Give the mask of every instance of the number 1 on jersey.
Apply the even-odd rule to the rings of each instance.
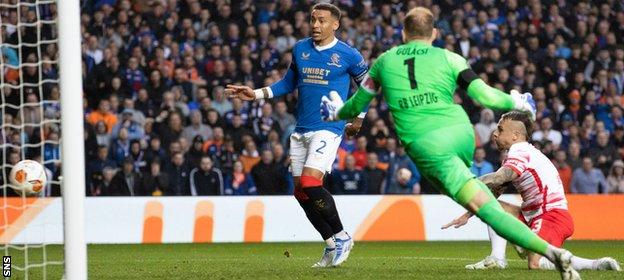
[[[415,58],[413,57],[408,59],[407,58],[404,62],[404,65],[407,65],[408,69],[408,76],[410,83],[411,90],[412,89],[417,89],[418,87],[415,75],[415,68],[414,66],[415,62]]]

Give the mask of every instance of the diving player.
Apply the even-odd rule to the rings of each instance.
[[[571,265],[572,254],[568,251],[549,244],[516,218],[505,212],[486,185],[477,179],[469,170],[474,152],[474,130],[463,108],[453,102],[453,97],[456,87],[464,89],[471,98],[488,108],[508,111],[514,109],[535,114],[535,103],[530,94],[521,94],[516,91],[509,95],[489,86],[472,71],[464,58],[450,51],[432,46],[432,42],[437,36],[437,30],[433,27],[434,17],[429,9],[418,7],[409,11],[404,18],[402,35],[405,43],[388,50],[377,58],[355,95],[343,104],[342,97],[330,92],[330,98],[324,97],[320,107],[324,119],[330,121],[352,118],[367,106],[381,88],[395,123],[397,135],[420,172],[444,193],[488,224],[500,235],[513,243],[544,256],[557,266],[563,279],[580,279],[579,275]]]
[[[498,171],[483,175],[479,179],[484,182],[497,197],[504,192],[506,183],[512,183],[521,196],[523,201],[520,207],[500,201],[504,209],[509,213],[517,217],[551,245],[561,247],[567,238],[573,234],[574,228],[572,217],[569,213],[563,186],[557,170],[551,161],[540,151],[527,142],[532,134],[533,123],[527,114],[515,110],[502,115],[493,136],[499,150],[509,152],[502,166]],[[505,256],[506,240],[495,234],[489,226],[488,231],[492,247],[492,253],[483,260],[473,264],[466,265],[466,269],[475,269],[504,268],[508,265]],[[597,259],[587,259],[574,256],[571,260],[572,267],[577,270],[621,270],[617,261],[609,257]],[[528,268],[533,269],[555,269],[554,264],[538,254],[522,252],[522,256],[528,255]],[[468,212],[441,228],[445,229],[453,226],[457,228],[466,224],[472,213]]]

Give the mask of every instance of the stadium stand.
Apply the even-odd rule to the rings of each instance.
[[[316,1],[304,0],[257,1],[197,0],[165,1],[87,0],[82,2],[83,66],[87,163],[87,195],[189,195],[203,192],[192,187],[195,175],[200,180],[217,180],[214,193],[223,195],[274,194],[292,194],[292,179],[288,173],[288,135],[293,131],[297,94],[290,94],[278,100],[247,102],[226,99],[223,93],[225,84],[235,83],[258,87],[268,85],[281,78],[291,61],[290,49],[296,41],[310,35],[309,9]],[[379,54],[401,42],[402,16],[411,8],[420,5],[431,7],[441,34],[435,45],[455,52],[467,58],[473,69],[487,82],[507,92],[512,89],[532,92],[537,102],[538,111],[533,143],[552,159],[559,171],[566,190],[582,192],[624,192],[624,96],[624,4],[620,1],[479,0],[475,1],[364,1],[341,0],[333,2],[343,10],[339,39],[357,48],[370,65]],[[338,175],[325,184],[332,191],[347,193],[438,193],[403,156],[396,140],[387,105],[377,99],[372,105],[357,139],[344,139],[335,165]],[[474,103],[458,89],[455,100],[464,106],[475,126],[480,165],[499,167],[501,156],[490,138],[500,112],[493,112]],[[55,127],[48,127],[42,136],[35,130],[24,136],[9,129],[2,131],[1,141],[18,145],[54,136]],[[18,125],[41,117],[38,112],[7,111],[2,120]],[[2,48],[3,60],[17,65],[15,49]],[[46,99],[58,97],[58,84],[42,87]],[[20,83],[14,68],[3,72],[6,83]],[[598,187],[581,189],[569,186],[580,181],[597,181]],[[2,37],[10,41],[16,36],[16,31],[2,28]],[[413,175],[410,180],[399,179],[397,174],[407,167]],[[5,88],[5,101],[17,103],[16,94]],[[44,77],[58,75],[55,66],[44,67]],[[358,174],[357,182],[346,183],[341,174]],[[58,155],[57,147],[45,146],[45,157]],[[23,79],[36,84],[38,76],[25,71]],[[53,45],[45,51],[45,57],[56,57],[56,49]],[[44,114],[58,114],[58,108],[46,106]],[[210,166],[200,166],[204,155],[212,158]],[[2,14],[2,22],[15,21],[12,14]],[[357,184],[357,191],[349,192],[344,189],[347,184]],[[60,174],[59,167],[49,166],[55,177]],[[21,115],[32,119],[20,120]]]

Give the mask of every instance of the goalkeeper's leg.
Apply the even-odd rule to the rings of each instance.
[[[479,180],[472,178],[463,185],[458,192],[450,196],[467,209],[475,214],[484,222],[490,226],[495,230],[497,234],[511,242],[541,255],[545,257],[555,264],[561,272],[563,279],[581,279],[571,265],[571,260],[574,256],[569,252],[551,245],[539,237],[524,224],[515,217],[504,211],[500,204],[494,197],[487,187]]]
[[[465,124],[451,126],[447,126],[430,132],[420,137],[412,139],[403,139],[407,144],[406,149],[410,157],[414,162],[423,176],[439,187],[441,192],[446,194],[465,208],[475,214],[484,222],[493,228],[497,234],[515,244],[544,256],[557,265],[563,279],[580,279],[578,273],[571,267],[570,263],[573,256],[570,252],[555,247],[540,238],[518,219],[505,211],[494,197],[489,189],[471,173],[467,166],[471,166],[474,148],[474,134],[472,126]]]
[[[550,259],[554,258],[548,247],[548,243],[540,238],[525,225],[515,217],[505,212],[498,201],[494,197],[489,189],[471,173],[468,167],[472,161],[474,146],[474,140],[471,126],[458,125],[452,127],[448,127],[430,132],[428,136],[415,139],[407,147],[407,151],[412,160],[416,163],[418,169],[424,176],[440,188],[440,191],[446,194],[468,210],[475,214],[487,224],[491,226],[497,234],[511,242],[540,254],[545,255]]]
[[[410,157],[416,164],[422,175],[439,187],[441,192],[446,194],[468,210],[477,215],[480,219],[493,228],[496,233],[511,242],[532,251],[543,255],[556,264],[561,273],[563,279],[579,279],[578,274],[570,265],[572,254],[567,251],[550,245],[534,233],[524,224],[515,217],[504,211],[500,204],[494,197],[489,189],[480,181],[474,178],[468,167],[471,163],[474,146],[474,139],[471,134],[472,126],[459,126],[449,127],[430,132],[427,136],[414,139],[407,146],[407,151]]]

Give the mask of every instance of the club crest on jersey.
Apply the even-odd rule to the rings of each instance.
[[[340,60],[340,56],[336,53],[334,53],[331,55],[330,62],[327,63],[327,65],[332,66],[341,67]]]
[[[308,60],[310,57],[310,53],[302,52],[301,58],[304,60]]]

